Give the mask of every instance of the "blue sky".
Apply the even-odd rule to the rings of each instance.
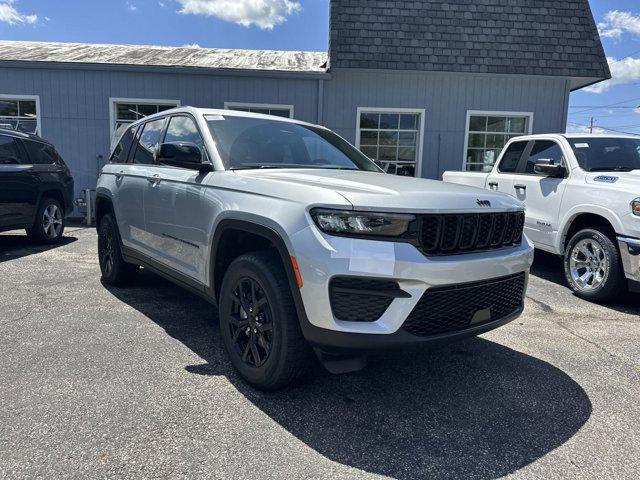
[[[0,0],[0,39],[101,43],[172,45],[178,46],[196,44],[202,47],[326,51],[328,40],[328,0],[176,0],[111,0],[107,2],[94,0]],[[572,94],[568,129],[572,131],[583,131],[593,115],[597,131],[608,129],[640,133],[640,102],[640,2],[636,0],[591,0],[591,4],[614,75],[613,81]]]

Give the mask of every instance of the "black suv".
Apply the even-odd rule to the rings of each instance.
[[[54,243],[60,240],[63,234],[66,214],[73,210],[74,181],[70,171],[52,144],[37,136],[9,130],[0,129],[0,232],[24,228],[32,239],[40,242]]]

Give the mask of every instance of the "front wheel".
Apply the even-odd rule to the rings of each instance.
[[[565,276],[571,289],[581,298],[592,301],[609,301],[624,291],[624,280],[620,254],[610,235],[604,230],[597,228],[582,230],[576,233],[570,241],[565,252],[564,261]]]
[[[222,283],[219,302],[219,320],[222,340],[232,364],[244,379],[254,387],[265,390],[275,390],[283,387],[303,375],[309,367],[313,354],[302,334],[288,280],[279,258],[274,254],[263,252],[255,252],[240,256],[229,266]]]

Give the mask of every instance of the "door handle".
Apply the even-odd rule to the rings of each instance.
[[[488,184],[491,190],[497,190],[499,185],[497,182],[489,182]]]
[[[156,186],[160,184],[161,180],[160,176],[159,174],[155,174],[152,176],[147,178],[148,182],[153,185],[151,186]]]
[[[517,190],[522,190],[526,191],[527,186],[518,184],[513,187]]]

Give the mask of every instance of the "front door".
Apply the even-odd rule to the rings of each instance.
[[[537,140],[532,143],[518,167],[518,176],[513,185],[513,192],[517,198],[525,203],[526,207],[525,233],[534,244],[553,247],[558,230],[560,208],[563,195],[568,181],[568,177],[559,178],[549,177],[535,173],[534,167],[537,160],[546,160],[558,164],[566,164],[561,146],[553,140]]]
[[[513,196],[514,192],[513,188],[514,182],[520,177],[517,173],[518,167],[528,145],[528,141],[514,141],[507,147],[501,156],[497,167],[492,170],[487,179],[487,188]]]
[[[204,183],[211,173],[203,174],[196,170],[160,165],[155,165],[154,174],[147,185],[144,198],[148,244],[153,259],[166,266],[203,284],[208,284],[206,277],[207,233],[211,217],[204,209]],[[197,145],[205,156],[206,152],[203,139],[193,118],[185,114],[170,117],[163,143],[192,143]]]
[[[37,207],[39,181],[37,173],[34,172],[33,167],[29,162],[20,141],[13,137],[6,135],[0,135],[0,228],[6,228],[18,226],[27,226],[33,224]]]

